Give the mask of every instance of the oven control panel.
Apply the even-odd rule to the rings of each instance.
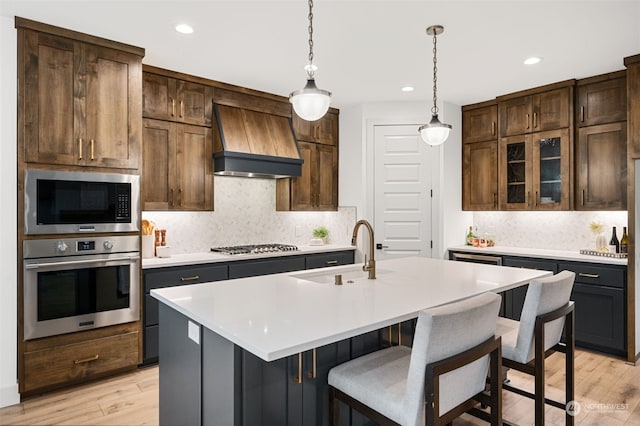
[[[74,238],[63,239],[59,238],[27,240],[23,241],[24,259],[35,258],[98,254],[139,252],[139,236],[135,235],[121,236],[123,235],[113,235],[115,236]]]

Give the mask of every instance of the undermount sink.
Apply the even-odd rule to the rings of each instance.
[[[342,277],[342,283],[347,284],[362,280],[368,280],[368,272],[362,270],[362,265],[358,265],[347,268],[336,270],[329,272],[323,270],[310,272],[306,272],[290,275],[292,277],[313,282],[327,284],[335,284],[336,279],[336,275],[340,274]],[[377,276],[391,272],[388,270],[380,270],[375,271]]]

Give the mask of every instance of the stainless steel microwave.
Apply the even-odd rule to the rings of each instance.
[[[24,218],[25,234],[29,235],[42,234],[63,234],[89,232],[130,232],[139,230],[139,205],[140,191],[139,176],[122,174],[33,170],[25,170]]]

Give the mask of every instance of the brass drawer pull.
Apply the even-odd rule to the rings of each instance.
[[[180,118],[183,118],[184,116],[184,104],[182,100],[180,102]]]
[[[314,380],[317,376],[317,365],[316,358],[317,360],[316,348],[312,348],[312,370],[308,373],[308,377]]]
[[[585,110],[584,106],[581,106],[580,115],[580,121],[583,122],[585,121]]]
[[[494,121],[492,121],[491,131],[491,135],[494,136],[496,135],[496,122]]]
[[[195,275],[195,276],[184,277],[180,277],[180,281],[187,281],[198,280],[200,278],[199,275]]]
[[[599,278],[599,274],[581,273],[577,274],[581,277],[594,278]]]
[[[171,98],[172,110],[171,115],[172,117],[175,116],[175,99]]]
[[[298,384],[302,384],[302,353],[298,353],[298,371],[296,375],[295,377],[294,375],[294,382]]]
[[[83,143],[82,145],[83,139],[79,137],[78,142],[79,158],[77,159],[82,160],[83,158]]]
[[[90,142],[90,160],[95,160],[94,151],[95,142],[94,139],[91,139]]]
[[[326,262],[326,265],[338,265],[338,261],[336,260],[330,260]]]
[[[81,359],[74,360],[74,365],[82,364],[87,363],[98,360],[99,359],[99,355],[97,354],[90,357],[85,358]]]
[[[526,114],[526,129],[529,129],[530,127],[530,114]]]

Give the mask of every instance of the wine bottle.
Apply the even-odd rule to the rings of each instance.
[[[472,226],[469,226],[469,230],[466,236],[466,245],[472,245],[472,240],[474,237],[473,231],[472,230]]]
[[[620,253],[628,253],[628,243],[627,226],[623,227],[623,234],[620,241]]]
[[[609,251],[612,253],[619,253],[620,251],[620,247],[618,239],[616,233],[616,226],[613,226],[612,236],[609,243]]]

